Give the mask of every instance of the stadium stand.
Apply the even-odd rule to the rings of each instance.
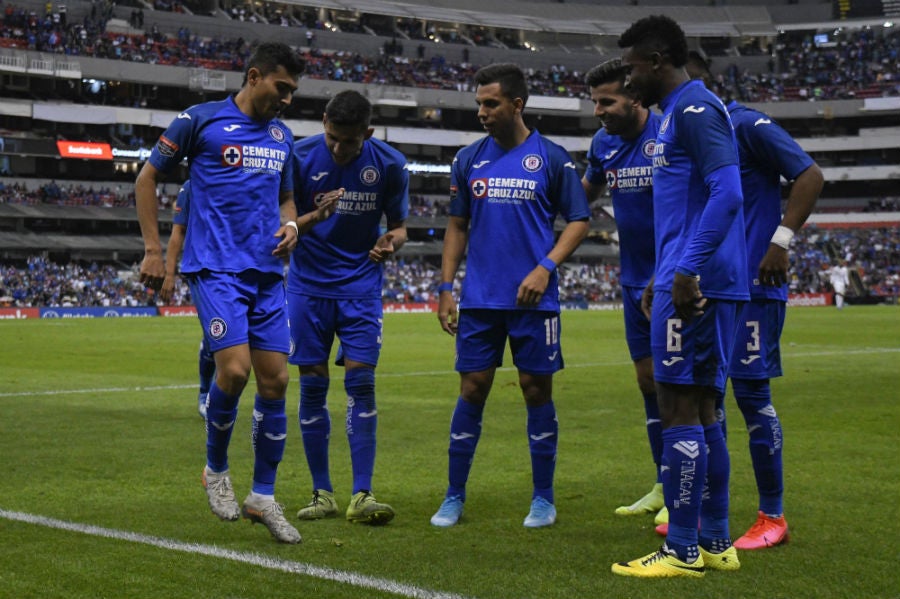
[[[514,3],[491,0],[437,0],[424,4],[314,0],[303,2],[156,2],[153,7],[138,1],[76,0],[65,5],[25,0],[3,5],[0,46],[0,258],[19,264],[36,255],[65,265],[69,260],[115,262],[126,272],[142,251],[130,194],[137,167],[160,131],[182,107],[238,89],[243,61],[255,41],[275,38],[298,46],[310,65],[286,120],[299,137],[319,132],[323,104],[337,91],[350,87],[366,93],[376,106],[376,134],[407,154],[412,164],[410,240],[402,254],[408,277],[384,293],[408,300],[430,293],[417,272],[438,260],[446,213],[447,166],[458,148],[480,136],[473,109],[471,76],[479,65],[506,59],[528,65],[533,94],[528,111],[529,123],[560,142],[581,161],[597,124],[580,77],[586,69],[618,51],[614,40],[631,20],[652,12],[666,12],[684,21],[692,45],[711,57],[722,90],[777,118],[825,170],[826,188],[812,222],[821,227],[864,226],[886,231],[880,247],[891,248],[898,222],[896,181],[900,176],[900,35],[875,14],[850,14],[868,20],[835,21],[837,6],[829,2],[725,0],[711,5],[707,0],[632,2],[627,6],[608,0]],[[595,301],[615,299],[616,243],[608,199],[596,204],[591,236],[566,268],[587,270],[563,283],[565,297]],[[896,283],[896,264],[859,252],[859,293],[889,289]],[[63,157],[63,142],[110,152],[103,160]],[[159,192],[163,228],[169,226],[167,207],[185,173],[181,171]],[[814,266],[805,266],[797,288],[815,288]]]

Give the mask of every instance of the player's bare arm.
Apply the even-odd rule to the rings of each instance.
[[[375,246],[369,252],[369,259],[376,263],[382,263],[399,250],[405,243],[407,239],[407,230],[404,222],[398,223],[388,223],[388,231],[377,239]]]
[[[330,191],[324,194],[321,199],[317,201],[316,209],[298,217],[296,221],[299,230],[299,234],[302,235],[309,231],[314,225],[326,220],[336,212],[338,203],[342,197],[345,190],[344,188]]]
[[[156,190],[160,171],[147,161],[139,173],[135,183],[136,208],[145,250],[145,254],[141,264],[140,273],[140,282],[155,290],[159,290],[165,278],[165,268],[163,262],[162,248],[159,234],[158,205]]]
[[[274,235],[281,240],[271,254],[281,257],[289,256],[291,251],[296,247],[299,234],[299,226],[297,223],[297,213],[292,192],[288,191],[281,194],[280,199],[280,220],[282,224]]]
[[[791,238],[805,223],[813,209],[824,184],[824,176],[818,165],[813,164],[797,177],[792,186],[781,224],[759,265],[758,274],[760,284],[779,287],[788,282],[789,256],[788,246]]]
[[[445,234],[442,257],[441,275],[442,285],[450,284],[452,290],[452,284],[466,248],[468,237],[468,229],[469,223],[468,219],[451,216]],[[438,319],[441,327],[448,334],[455,335],[458,328],[458,311],[456,302],[450,289],[439,291]]]
[[[589,223],[585,220],[569,222],[562,232],[556,244],[544,259],[553,262],[554,268],[566,260],[574,251],[586,236],[589,229]],[[517,304],[524,306],[535,306],[539,303],[549,284],[551,271],[548,265],[538,264],[521,282],[517,291]]]

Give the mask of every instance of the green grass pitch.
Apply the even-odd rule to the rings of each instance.
[[[0,321],[0,512],[0,598],[169,598],[394,597],[390,586],[359,588],[347,582],[357,574],[420,590],[420,596],[452,595],[483,599],[604,597],[801,598],[899,598],[898,543],[900,536],[900,312],[897,307],[849,307],[840,312],[833,308],[790,309],[783,341],[786,376],[773,382],[774,402],[785,428],[786,514],[792,529],[791,543],[771,550],[741,553],[742,569],[736,573],[709,572],[704,580],[634,580],[612,576],[609,564],[647,554],[660,544],[650,517],[617,517],[613,510],[645,493],[653,482],[641,400],[626,349],[621,313],[564,312],[562,345],[568,367],[556,377],[555,396],[561,428],[556,484],[558,523],[549,529],[527,530],[521,525],[530,501],[530,471],[523,404],[508,356],[489,399],[462,524],[449,530],[431,527],[428,520],[441,501],[445,486],[448,427],[458,388],[452,339],[440,331],[434,315],[388,315],[385,319],[385,342],[378,374],[379,441],[374,492],[394,507],[398,518],[382,529],[349,524],[342,519],[297,524],[304,540],[297,546],[277,545],[260,525],[220,522],[209,512],[199,480],[206,446],[203,425],[196,412],[196,353],[200,332],[195,318]],[[732,535],[738,537],[756,518],[756,494],[742,419],[729,395]],[[291,519],[311,491],[297,423],[297,373],[294,369],[288,395],[289,437],[276,494]],[[88,526],[313,566],[310,574],[279,571],[218,556],[85,533]],[[351,479],[344,423],[343,375],[332,367],[332,474],[341,507],[349,500]],[[232,473],[239,500],[250,490],[250,381],[230,448]],[[64,521],[82,528],[67,530],[10,517],[13,512]],[[338,581],[321,578],[321,572],[334,573]]]

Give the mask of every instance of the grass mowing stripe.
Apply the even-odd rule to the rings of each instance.
[[[415,599],[466,599],[465,596],[426,589],[389,580],[292,561],[268,557],[256,553],[228,550],[214,546],[195,543],[189,543],[131,532],[72,522],[36,515],[0,509],[0,518],[99,537],[138,543],[168,550],[220,558],[273,570],[372,589]]]
[[[0,392],[0,398],[11,397],[46,396],[74,394],[94,394],[172,390],[196,388],[196,384],[169,385],[81,389],[10,392]],[[895,353],[900,352],[900,348],[862,348],[853,350],[845,350],[786,353],[782,354],[787,358],[798,358],[840,355],[861,355]],[[445,375],[451,371],[446,370],[428,371],[397,373],[378,373],[377,378],[383,378],[433,376]],[[630,364],[630,361],[616,361],[614,362],[604,362],[573,364],[566,364],[567,369],[606,367],[616,367]],[[516,372],[516,367],[499,367],[496,372]]]

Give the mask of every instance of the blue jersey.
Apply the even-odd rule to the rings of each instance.
[[[294,146],[294,172],[295,198],[300,215],[315,210],[318,201],[326,192],[344,187],[345,191],[333,215],[300,237],[292,255],[288,283],[288,292],[340,299],[382,298],[383,266],[370,260],[368,254],[381,234],[380,224],[384,214],[388,223],[399,224],[407,219],[409,178],[404,156],[385,142],[371,138],[365,141],[360,155],[347,165],[341,166],[335,163],[325,143],[324,133],[298,141]]]
[[[451,215],[470,220],[465,274],[460,301],[460,308],[518,309],[516,300],[519,284],[555,246],[554,223],[557,214],[568,222],[589,219],[590,213],[585,194],[573,162],[565,149],[541,136],[535,129],[522,144],[510,150],[502,149],[490,135],[460,150],[454,159],[451,170]],[[554,270],[540,303],[533,310],[559,311],[557,274]]]
[[[180,189],[173,207],[173,224],[187,227],[188,218],[190,207],[190,201],[191,191],[190,180],[186,180]]]
[[[707,297],[743,301],[748,300],[746,244],[740,187],[731,181],[718,181],[716,171],[724,167],[732,167],[737,175],[739,159],[733,128],[724,104],[697,79],[681,84],[660,103],[663,114],[654,149],[653,172],[654,221],[657,263],[654,286],[657,290],[670,291],[676,269],[687,274],[700,274],[700,290]],[[730,186],[727,193],[717,193],[724,185]]]
[[[279,193],[293,190],[289,166],[293,137],[289,128],[277,119],[266,121],[255,120],[243,113],[231,97],[225,100],[195,105],[180,113],[160,137],[149,158],[151,165],[166,173],[186,158],[189,162],[193,208],[189,215],[181,272],[190,273],[205,269],[221,272],[241,272],[247,270],[279,274],[283,272],[281,258],[271,255],[280,240],[273,235],[281,226]]]
[[[600,129],[594,136],[587,156],[588,164],[584,177],[594,185],[606,185],[611,195],[619,240],[621,279],[622,286],[645,287],[652,277],[655,266],[653,215],[652,159],[655,140],[661,120],[659,115],[649,111],[647,121],[643,130],[637,138],[628,140],[607,133],[605,129]]]
[[[732,101],[727,107],[733,122],[739,147],[747,243],[749,288],[752,298],[787,300],[787,284],[780,287],[760,285],[758,278],[758,268],[769,247],[771,238],[782,219],[780,177],[792,182],[812,165],[813,161],[785,131],[767,115]]]

